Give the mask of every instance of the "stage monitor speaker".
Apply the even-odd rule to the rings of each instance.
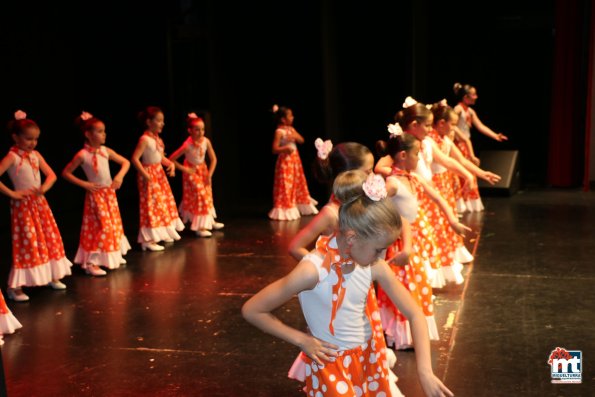
[[[482,194],[491,195],[506,195],[511,196],[519,190],[520,186],[519,152],[515,150],[495,150],[493,151],[481,151],[479,155],[481,168],[499,175],[501,179],[498,183],[491,185],[486,181],[478,178],[478,186]]]

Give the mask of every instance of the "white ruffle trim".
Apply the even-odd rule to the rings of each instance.
[[[18,288],[24,286],[44,286],[54,279],[59,280],[65,276],[71,275],[71,267],[74,265],[65,257],[58,260],[53,260],[41,265],[29,268],[12,268],[9,275],[8,286],[10,288]]]
[[[184,210],[180,210],[180,215],[184,223],[190,222],[190,228],[192,231],[203,230],[211,230],[213,227],[213,223],[215,223],[215,219],[217,216],[214,208],[209,209],[209,214],[205,215],[196,215]]]
[[[464,278],[462,274],[463,266],[460,262],[453,261],[450,266],[444,266],[441,268],[444,279],[448,282],[453,282],[458,285],[464,282]]]
[[[413,340],[409,322],[408,320],[402,321],[398,321],[393,311],[387,308],[380,308],[380,312],[383,329],[386,335],[387,345],[393,347],[397,350],[402,350],[414,347],[413,346]],[[439,335],[435,319],[433,315],[431,316],[425,316],[428,328],[430,340],[439,340]]]
[[[123,235],[120,242],[120,250],[118,251],[105,252],[97,251],[90,252],[86,251],[80,246],[79,247],[73,263],[80,264],[83,269],[87,269],[87,264],[90,263],[110,269],[117,269],[124,262],[123,257],[131,248],[128,239]]]
[[[176,232],[184,230],[185,227],[181,219],[178,217],[174,220],[173,220],[169,226],[164,226],[153,228],[148,228],[142,227],[139,231],[137,242],[141,243],[146,242],[153,242],[157,243],[161,241],[170,239],[177,240],[181,240],[181,236]]]
[[[0,315],[0,335],[5,334],[12,334],[18,329],[22,328],[22,325],[10,311],[8,313]]]
[[[466,206],[468,211],[473,212],[480,212],[484,210],[484,207],[481,198],[476,199],[472,200],[467,200],[465,203]]]
[[[446,281],[440,269],[433,269],[427,260],[424,267],[425,268],[428,281],[432,288],[441,288],[446,285]]]
[[[281,208],[273,208],[268,214],[269,218],[275,220],[285,220],[289,221],[298,219],[301,217],[300,212],[296,206],[295,207],[285,209]]]
[[[467,211],[467,206],[466,208],[465,202],[463,198],[459,198],[456,202],[456,211],[461,214]]]
[[[316,206],[318,203],[316,200],[311,197],[309,198],[310,202],[307,204],[297,204],[297,207],[301,215],[315,215],[319,212]]]
[[[456,248],[454,259],[458,262],[465,264],[463,263],[468,263],[474,260],[473,256],[467,249],[464,245],[461,245]]]
[[[389,368],[387,368],[391,393],[391,397],[404,397],[397,385],[398,378],[391,368],[393,368],[396,364],[397,359],[395,353],[391,349],[387,348],[386,351],[386,362]],[[301,382],[305,382],[306,376],[306,365],[305,361],[306,355],[301,351],[288,372],[288,378],[297,380]]]

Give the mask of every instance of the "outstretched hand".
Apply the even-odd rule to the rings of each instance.
[[[420,382],[426,396],[429,397],[454,397],[454,393],[447,388],[442,382],[441,380],[436,377],[432,372],[428,375],[424,376],[420,375]]]
[[[497,133],[496,138],[495,138],[498,142],[507,141],[508,139],[508,137],[501,133]]]
[[[310,358],[318,364],[320,365],[324,365],[324,361],[332,361],[331,357],[337,357],[337,351],[339,347],[330,343],[321,340],[312,336],[307,336],[307,337],[303,344],[300,346],[302,351]]]

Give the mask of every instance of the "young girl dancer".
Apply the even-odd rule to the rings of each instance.
[[[481,133],[499,142],[508,140],[507,136],[503,134],[495,132],[484,124],[481,121],[472,107],[478,98],[476,88],[468,84],[463,84],[456,82],[453,87],[457,103],[454,110],[459,116],[457,133],[455,142],[464,156],[479,166],[479,160],[475,155],[472,144],[470,130],[472,125]],[[462,201],[457,203],[459,212],[463,212],[468,211],[472,212],[483,211],[484,207],[479,194],[477,186],[463,185],[461,191]]]
[[[433,314],[432,287],[427,275],[428,271],[429,250],[434,244],[427,229],[428,221],[425,208],[421,203],[421,199],[431,199],[445,214],[449,224],[458,233],[462,233],[471,229],[459,223],[454,213],[440,195],[422,178],[410,172],[417,168],[421,143],[412,135],[404,133],[398,127],[392,126],[391,131],[391,137],[387,143],[380,141],[378,146],[384,149],[384,153],[393,159],[393,168],[391,176],[387,177],[387,189],[389,194],[400,214],[411,223],[411,250],[410,261],[404,266],[391,266],[400,281],[411,293],[413,298],[422,308],[426,317],[431,339],[437,340],[439,336]],[[382,289],[378,287],[378,297],[382,322],[390,345],[394,344],[397,349],[409,348],[413,344],[407,320],[399,310],[393,306]],[[408,241],[398,242],[388,251],[386,255],[395,255],[390,251],[398,252],[401,248],[400,244]]]
[[[164,144],[159,136],[164,128],[164,114],[160,108],[151,105],[139,114],[139,120],[146,131],[140,138],[131,158],[132,163],[138,171],[137,179],[139,192],[140,212],[140,224],[138,240],[143,250],[160,251],[165,248],[157,243],[161,241],[170,242],[181,239],[178,232],[184,230],[184,225],[179,216],[175,201],[163,167],[164,165],[170,177],[175,175],[175,164],[164,156]]]
[[[11,299],[17,301],[28,301],[29,297],[22,291],[22,286],[38,286],[47,285],[57,290],[67,289],[60,279],[71,274],[72,263],[66,258],[60,233],[48,203],[44,195],[56,181],[56,175],[41,155],[35,150],[40,134],[40,129],[34,121],[26,118],[26,114],[19,110],[15,114],[15,120],[8,124],[15,144],[0,163],[0,175],[7,171],[15,190],[0,182],[0,192],[11,198],[11,228],[13,255],[13,264],[9,275],[7,295]],[[42,184],[40,172],[46,176]]]
[[[382,339],[382,332],[371,327],[371,319],[378,313],[368,313],[366,303],[372,289],[372,283],[376,281],[383,287],[392,300],[410,319],[417,345],[416,354],[420,383],[427,396],[449,396],[453,395],[432,372],[429,341],[424,316],[409,294],[396,279],[389,267],[379,256],[399,235],[401,218],[387,197],[382,178],[372,174],[367,177],[363,171],[347,171],[335,179],[333,193],[342,204],[339,213],[339,226],[336,235],[320,238],[314,250],[304,258],[288,275],[264,288],[244,304],[242,312],[247,320],[262,330],[299,347],[307,356],[305,393],[309,395],[340,396],[345,395],[392,396],[400,392],[391,387],[386,360],[386,349],[378,348],[377,340]],[[272,312],[297,294],[311,335],[286,325],[273,316]],[[365,180],[364,184],[353,184],[356,179]]]
[[[78,152],[62,172],[62,176],[70,182],[86,190],[85,201],[79,246],[74,262],[81,265],[87,274],[94,276],[103,276],[107,274],[101,267],[114,270],[127,261],[123,257],[131,247],[124,233],[116,194],[116,190],[120,188],[124,177],[130,168],[130,162],[113,150],[105,146],[106,134],[105,124],[100,120],[87,112],[83,112],[75,121],[86,138],[84,148]],[[120,165],[120,170],[112,180],[109,164],[110,159]],[[83,181],[72,173],[80,166],[83,170],[87,179]]]
[[[293,126],[294,117],[291,109],[274,105],[273,111],[277,125],[272,147],[273,153],[278,155],[275,170],[275,176],[273,192],[274,207],[267,215],[273,220],[296,220],[302,215],[318,214],[318,211],[315,206],[318,202],[311,198],[309,192],[300,157],[295,143],[303,144],[304,139]]]
[[[212,177],[217,164],[217,159],[210,140],[205,135],[205,122],[194,113],[190,113],[186,120],[189,137],[169,158],[183,174],[183,198],[178,210],[184,223],[191,222],[190,229],[196,232],[197,236],[208,237],[212,235],[211,230],[218,230],[224,227],[223,223],[215,221],[216,213],[213,202],[212,189]],[[185,158],[183,165],[176,161],[183,154]],[[208,170],[205,160],[205,153],[209,158],[209,166]]]

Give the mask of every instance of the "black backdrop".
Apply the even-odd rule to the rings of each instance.
[[[299,148],[313,195],[324,202],[324,189],[315,182],[309,170],[314,157],[313,141],[317,137],[358,141],[372,148],[375,140],[387,137],[386,125],[408,94],[425,103],[451,97],[454,81],[476,85],[480,97],[475,108],[485,124],[510,136],[510,143],[500,144],[475,133],[473,137],[477,149],[518,149],[521,153],[521,169],[524,185],[544,185],[545,177],[554,31],[553,26],[554,0],[525,2],[507,0],[480,2],[398,1],[382,4],[349,1],[310,1],[262,2],[133,0],[116,2],[95,0],[66,5],[59,2],[26,2],[0,6],[0,124],[9,120],[16,109],[22,109],[42,127],[38,149],[58,175],[83,143],[72,122],[83,108],[106,121],[107,145],[128,158],[141,132],[134,115],[145,105],[159,105],[165,110],[166,124],[163,136],[169,154],[187,137],[182,121],[189,110],[207,114],[207,129],[219,158],[214,184],[216,206],[224,221],[233,216],[265,216],[271,205],[274,158],[270,150],[274,127],[269,109],[274,102],[294,109],[296,128],[306,137],[306,144]],[[82,211],[83,191],[60,178],[47,197],[61,227],[70,228],[74,248]],[[128,235],[135,241],[137,216],[136,171],[130,170],[119,196]],[[2,198],[0,216],[3,234],[8,231],[8,200]],[[7,133],[2,135],[0,148],[6,153],[12,141]],[[171,180],[176,198],[181,196],[181,177]]]

